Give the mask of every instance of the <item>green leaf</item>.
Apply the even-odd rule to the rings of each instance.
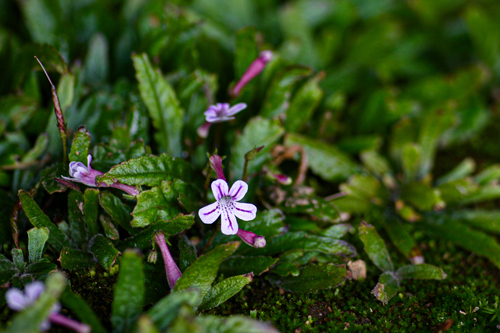
[[[419,176],[423,177],[429,173],[432,168],[439,140],[444,131],[451,127],[454,121],[453,110],[451,106],[445,106],[447,107],[434,109],[423,118],[423,123],[420,130],[418,141],[421,148],[420,163]]]
[[[289,276],[290,275],[296,277],[300,275],[300,270],[298,264],[291,262],[282,262],[273,267],[271,271],[273,273],[275,273],[283,277]]]
[[[15,274],[19,272],[18,271],[15,264],[11,261],[3,257],[4,258],[0,258],[0,284],[4,284],[10,281]]]
[[[22,157],[21,162],[24,163],[32,162],[38,160],[45,151],[48,145],[49,136],[45,133],[41,133],[38,137],[33,147]]]
[[[73,241],[77,243],[82,249],[87,242],[87,232],[85,226],[85,221],[83,209],[84,199],[83,195],[80,191],[70,190],[68,197],[68,217],[70,230]]]
[[[142,249],[151,247],[151,242],[156,232],[161,231],[165,234],[165,238],[166,237],[177,234],[187,229],[189,229],[194,222],[194,215],[186,215],[180,214],[172,220],[167,221],[161,220],[149,225],[146,229],[138,233],[133,236],[126,239],[118,244],[118,249],[123,249],[127,247],[138,247]]]
[[[13,248],[11,252],[12,254],[12,260],[18,270],[22,273],[24,273],[26,267],[25,266],[24,255],[22,249],[14,248]],[[28,238],[29,236],[29,230],[28,232]]]
[[[119,233],[116,227],[108,216],[102,215],[100,215],[99,219],[104,230],[106,237],[112,240],[116,240],[119,239]]]
[[[485,185],[500,179],[500,165],[493,165],[491,166],[486,168],[482,171],[474,176],[473,178],[475,182],[479,185]]]
[[[267,256],[254,256],[250,257],[240,256],[231,256],[222,263],[220,270],[225,276],[231,276],[249,273],[253,273],[255,275],[260,275],[269,270],[269,268],[277,262],[279,258],[274,258]]]
[[[102,85],[106,81],[109,70],[109,58],[108,43],[106,37],[100,33],[95,33],[90,40],[83,70],[84,80],[87,83],[95,85]]]
[[[428,211],[432,210],[435,206],[442,202],[438,191],[426,184],[419,182],[410,182],[402,185],[401,190],[401,199],[412,204],[416,208],[422,211]]]
[[[57,93],[59,98],[61,109],[64,111],[68,109],[72,104],[74,98],[75,82],[75,75],[69,72],[61,75],[57,88]]]
[[[406,258],[410,259],[411,252],[416,246],[414,239],[410,235],[405,227],[400,221],[400,220],[395,218],[393,219],[388,218],[385,222],[385,229],[393,243],[398,249]]]
[[[109,271],[114,264],[120,252],[115,248],[113,244],[102,235],[98,234],[90,240],[89,245],[89,249],[93,254],[97,260],[105,269]]]
[[[48,259],[43,258],[37,262],[32,263],[27,266],[26,269],[25,273],[31,275],[32,277],[33,278],[38,279],[42,279],[47,275],[51,273],[56,271],[59,267],[54,263],[49,262]]]
[[[265,118],[272,118],[277,116],[282,113],[286,112],[290,104],[290,100],[295,86],[298,82],[312,73],[312,69],[304,66],[289,66],[282,70],[276,77],[271,84],[267,92],[261,111],[261,116]]]
[[[308,165],[312,171],[320,176],[324,179],[330,181],[341,181],[346,179],[350,176],[359,171],[359,167],[345,154],[332,145],[320,141],[296,134],[290,133],[285,137],[285,145],[290,146],[298,145],[303,148],[307,157]]]
[[[9,333],[16,333],[20,332],[31,333],[40,332],[39,328],[41,323],[48,318],[51,312],[52,306],[56,303],[66,286],[66,280],[62,273],[58,272],[50,275],[47,279],[45,290],[33,304],[24,310],[14,315],[11,324],[4,332]]]
[[[446,183],[464,178],[468,176],[474,172],[476,164],[472,158],[466,158],[452,170],[443,176],[436,180],[436,186]]]
[[[218,306],[226,301],[240,291],[241,289],[252,281],[252,275],[245,274],[231,277],[224,280],[214,286],[210,290],[206,295],[200,305],[199,310],[201,311],[210,309]]]
[[[309,80],[303,85],[299,89],[294,96],[286,113],[285,129],[289,132],[298,131],[305,126],[312,116],[314,111],[320,102],[323,96],[323,91],[318,84],[324,77],[324,72],[321,72]]]
[[[377,232],[373,226],[368,224],[364,221],[362,221],[359,227],[359,237],[364,244],[365,250],[369,257],[376,266],[384,272],[389,271],[393,271],[394,269],[393,265],[384,242]]]
[[[139,82],[139,89],[142,99],[146,105],[153,122],[153,125],[158,132],[154,136],[161,152],[165,152],[173,156],[180,156],[182,151],[181,133],[182,129],[183,110],[181,109],[174,90],[164,78],[159,70],[153,68],[146,54],[133,55],[132,58],[136,72],[136,77]]]
[[[168,181],[162,181],[160,186],[154,187],[150,190],[142,192],[137,196],[137,204],[132,213],[133,219],[131,223],[132,227],[144,227],[159,220],[169,220],[175,218],[180,212],[177,199],[178,195],[176,191],[172,187],[172,183]]]
[[[172,181],[175,177],[187,182],[192,181],[192,175],[193,171],[190,164],[179,158],[172,157],[165,154],[158,156],[145,156],[127,161],[113,167],[104,175],[97,177],[97,181],[104,182],[109,185],[116,181],[129,185],[159,186],[162,181]]]
[[[67,287],[61,297],[61,301],[64,307],[68,308],[77,316],[79,320],[91,326],[93,333],[106,333],[107,331],[102,325],[94,312],[84,299],[77,294],[74,293]]]
[[[196,252],[195,248],[186,235],[181,235],[183,236],[179,239],[178,244],[180,254],[179,263],[179,268],[182,272],[193,263],[196,259]]]
[[[84,269],[88,268],[95,267],[95,262],[92,254],[90,253],[75,249],[65,248],[60,253],[59,259],[62,268],[67,269],[73,270],[78,269]]]
[[[80,126],[75,133],[69,155],[70,162],[73,161],[80,162],[87,166],[87,157],[89,153],[89,149],[91,140],[91,136],[84,126]]]
[[[141,315],[138,320],[137,323],[137,327],[136,332],[139,333],[160,333],[160,331],[153,322],[149,316],[145,315]]]
[[[491,211],[479,209],[469,210],[462,210],[456,211],[451,214],[451,218],[454,219],[463,221],[472,226],[478,228],[497,234],[500,234],[500,211],[496,210]]]
[[[210,290],[212,284],[216,277],[220,264],[236,250],[239,246],[241,242],[231,242],[220,246],[201,256],[190,266],[186,269],[181,277],[177,282],[174,289],[175,292],[191,288],[195,288],[199,289],[202,300]]]
[[[345,280],[347,273],[344,265],[338,265],[331,263],[320,266],[316,265],[309,265],[300,269],[300,276],[270,276],[270,279],[278,284],[282,288],[289,291],[308,293],[315,292],[319,290],[331,288],[340,284]]]
[[[43,212],[30,195],[24,190],[19,190],[19,197],[22,204],[23,209],[25,212],[32,225],[38,228],[45,227],[49,229],[49,242],[57,251],[61,251],[65,247],[71,246],[68,237],[53,223],[50,220]]]
[[[148,314],[159,329],[163,331],[168,327],[177,316],[179,312],[180,308],[183,304],[188,304],[194,307],[200,302],[200,296],[198,290],[182,290],[184,291],[174,292],[165,297],[159,301],[150,309],[149,308]]]
[[[426,264],[421,264],[417,265],[407,265],[400,268],[396,271],[396,275],[400,278],[425,279],[432,279],[441,280],[446,278],[447,274],[440,268],[432,265]]]
[[[475,191],[469,193],[465,193],[463,198],[458,202],[463,205],[469,204],[480,203],[485,201],[489,201],[500,197],[500,185],[493,183],[479,188]]]
[[[300,192],[295,195],[288,197],[285,201],[282,207],[283,213],[298,214],[306,214],[323,221],[331,223],[339,220],[339,213],[333,202],[325,200],[319,197],[308,195],[302,196]]]
[[[131,331],[135,322],[141,313],[144,305],[145,286],[144,283],[144,273],[142,260],[139,254],[133,250],[126,250],[120,262],[120,270],[117,282],[114,289],[114,296],[112,306],[112,313],[111,322],[113,327],[113,331],[118,333]]]
[[[235,77],[240,78],[245,72],[249,66],[259,55],[258,44],[257,46],[258,30],[254,27],[246,27],[241,29],[236,32],[235,45]]]
[[[305,232],[287,232],[286,234],[273,237],[267,240],[266,247],[259,249],[257,253],[260,255],[272,255],[295,249],[302,249],[305,251],[317,251],[322,253],[346,256],[356,256],[356,251],[353,246],[342,240],[313,235],[309,235]]]
[[[43,186],[50,195],[57,192],[63,192],[67,190],[67,187],[61,184],[54,179],[63,176],[68,176],[68,166],[61,163],[59,163],[47,168],[43,169],[41,172],[41,182]]]
[[[37,228],[33,228],[27,231],[28,237],[28,242],[29,262],[32,263],[37,261],[41,259],[42,257],[45,244],[49,238],[49,229],[45,227],[41,227]]]
[[[373,150],[365,151],[360,154],[360,159],[362,160],[363,164],[370,172],[379,177],[381,177],[388,173],[392,172],[389,162],[385,157],[381,155],[377,152]]]
[[[393,272],[385,272],[380,276],[379,281],[375,287],[371,292],[375,296],[377,300],[381,301],[383,304],[387,304],[392,297],[396,294],[399,288],[399,282]]]
[[[240,179],[243,174],[243,170],[245,162],[245,154],[256,147],[265,146],[254,159],[248,165],[248,170],[247,174],[249,175],[260,171],[264,163],[270,160],[270,152],[275,142],[277,142],[284,132],[283,128],[278,120],[270,120],[259,117],[254,117],[246,125],[241,135],[237,137],[232,149],[231,162],[232,167],[231,174],[233,179]]]
[[[285,231],[284,218],[283,213],[278,209],[269,209],[271,210],[258,211],[255,219],[251,221],[238,221],[240,228],[246,230],[250,230],[256,234],[266,237],[270,237],[281,234]]]
[[[101,205],[104,209],[111,217],[117,223],[130,233],[134,234],[138,232],[130,225],[131,219],[131,209],[126,205],[122,201],[122,200],[109,191],[101,191],[99,194],[99,201]]]
[[[322,231],[320,235],[331,238],[338,239],[342,237],[349,232],[352,232],[354,229],[351,225],[346,223],[341,223],[343,224],[337,224],[330,227]]]
[[[500,268],[500,244],[495,239],[495,238],[467,226],[463,224],[459,221],[451,218],[445,215],[430,214],[423,219],[426,224],[426,229],[437,235],[441,238],[449,240],[470,251],[474,252],[478,255],[486,257],[495,265]]]
[[[402,153],[401,157],[403,172],[405,176],[405,180],[410,181],[415,180],[419,169],[421,157],[421,148],[419,145],[412,143],[406,143],[402,148]]]
[[[84,198],[83,211],[88,233],[90,238],[93,237],[99,233],[98,215],[99,201],[99,190],[95,189],[87,188],[84,193]]]
[[[221,332],[242,333],[278,333],[280,332],[269,324],[261,321],[251,319],[247,317],[241,316],[218,317],[216,316],[200,316],[193,318],[198,325],[204,330],[202,331],[179,331],[182,332],[210,332],[217,333]]]

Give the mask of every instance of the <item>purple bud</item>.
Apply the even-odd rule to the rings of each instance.
[[[155,234],[155,240],[159,247],[163,257],[165,265],[165,267],[168,283],[171,289],[175,287],[176,282],[182,275],[179,269],[170,253],[163,233],[159,232]]]
[[[211,124],[210,122],[206,122],[198,128],[197,131],[198,136],[204,139],[207,137],[208,137],[208,135]]]
[[[240,229],[239,229],[237,233],[238,236],[247,244],[255,248],[262,248],[266,246],[266,241],[264,237],[263,236],[259,236],[251,232]]]
[[[222,159],[220,156],[216,155],[212,155],[209,159],[210,164],[211,168],[215,171],[217,178],[218,179],[226,180],[224,175],[222,163]]]
[[[252,62],[246,71],[235,86],[230,93],[234,97],[238,96],[242,88],[257,75],[262,71],[267,63],[272,59],[273,55],[272,51],[268,50],[261,52],[258,58]]]

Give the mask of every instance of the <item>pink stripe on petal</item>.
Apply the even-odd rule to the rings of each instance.
[[[216,179],[218,180],[213,181],[211,185],[212,190],[213,194],[217,201],[219,201],[223,196],[227,196],[228,192],[228,187],[227,182],[221,179]]]
[[[229,194],[233,199],[235,201],[240,201],[246,194],[248,190],[248,186],[244,181],[238,180],[232,186],[229,192]]]
[[[233,210],[225,210],[222,212],[221,227],[221,232],[226,235],[232,235],[237,234],[238,230],[238,224],[235,216],[233,212]]]
[[[198,214],[203,223],[207,224],[211,224],[215,222],[221,214],[220,210],[218,206],[218,202],[214,202],[214,203],[208,205],[204,207],[199,210]]]
[[[255,219],[257,210],[257,208],[255,205],[246,203],[234,202],[234,207],[233,212],[236,217],[240,219],[245,221],[249,221]]]

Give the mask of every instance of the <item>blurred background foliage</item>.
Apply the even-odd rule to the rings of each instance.
[[[500,268],[500,246],[493,234],[500,234],[500,211],[494,210],[500,193],[497,143],[500,94],[500,3],[495,0],[382,0],[378,1],[344,0],[251,1],[211,0],[176,1],[116,0],[0,0],[0,206],[1,244],[11,243],[9,218],[19,189],[28,190],[65,170],[40,171],[61,159],[61,145],[52,106],[50,89],[33,55],[43,62],[56,86],[66,118],[70,139],[83,124],[91,135],[95,169],[103,170],[127,159],[165,152],[188,159],[197,171],[206,166],[206,153],[217,145],[221,155],[228,155],[226,173],[233,180],[241,178],[244,154],[258,145],[267,147],[250,166],[249,174],[269,170],[294,176],[296,186],[276,188],[268,179],[251,181],[249,195],[284,212],[291,232],[327,235],[331,221],[352,216],[365,218],[407,258],[418,264],[427,254],[418,253],[415,240],[423,232],[452,241],[483,256]],[[165,132],[144,95],[145,86],[138,75],[151,69],[171,91],[168,104],[173,106],[181,124],[175,146],[167,144],[156,134]],[[248,103],[249,107],[232,122],[199,145],[196,129],[204,122],[202,114],[210,104],[228,101]],[[233,100],[227,92],[262,50],[273,50],[274,57],[260,76],[256,78]],[[308,176],[297,182],[302,157],[307,156]],[[304,198],[321,202],[320,207],[309,204],[297,207],[296,202]],[[335,259],[315,253],[319,262],[329,262]],[[347,196],[332,201],[331,195],[341,191]],[[275,164],[280,149],[289,155]],[[304,265],[313,255],[302,258]]]

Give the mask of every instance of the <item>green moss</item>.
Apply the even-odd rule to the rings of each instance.
[[[420,247],[429,264],[439,265],[449,275],[445,281],[423,280],[408,280],[404,281],[397,295],[385,306],[374,298],[370,291],[376,284],[380,273],[369,260],[361,255],[367,264],[368,272],[367,280],[361,281],[346,281],[344,285],[334,289],[322,291],[315,294],[291,294],[279,289],[268,282],[265,276],[258,278],[232,299],[210,312],[221,315],[239,314],[248,315],[261,320],[270,321],[283,332],[333,332],[347,329],[354,332],[372,331],[377,332],[429,332],[445,328],[451,322],[450,332],[475,331],[486,331],[494,329],[498,323],[489,321],[493,316],[484,311],[486,302],[492,305],[500,283],[500,271],[486,260],[455,247],[451,243],[435,241],[420,242]],[[395,259],[396,266],[408,263],[399,257]]]

